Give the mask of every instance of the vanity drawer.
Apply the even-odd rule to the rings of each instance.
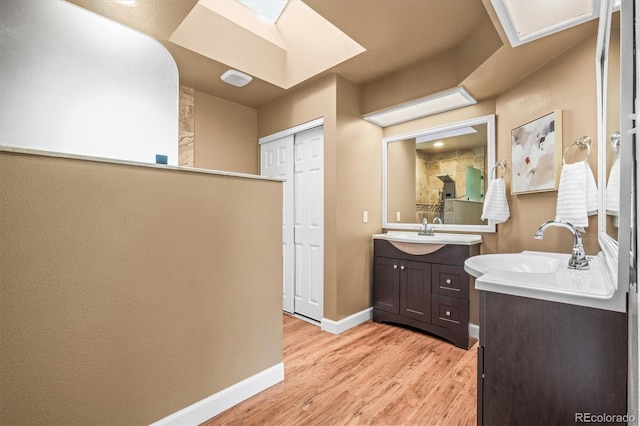
[[[469,298],[469,291],[470,279],[469,275],[465,272],[463,267],[447,265],[433,265],[432,274],[432,293],[434,294],[468,300]]]
[[[469,301],[450,297],[433,295],[432,298],[432,310],[431,314],[432,324],[442,327],[454,329],[462,327],[467,328],[469,320]]]

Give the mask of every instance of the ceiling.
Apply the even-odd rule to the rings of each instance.
[[[516,48],[511,47],[488,0],[291,0],[280,20],[285,41],[273,39],[264,44],[271,36],[265,33],[249,33],[214,8],[232,0],[209,1],[213,6],[209,8],[195,0],[140,0],[139,6],[128,8],[107,0],[66,0],[72,3],[138,30],[156,39],[166,47],[177,63],[181,82],[200,91],[254,108],[264,105],[285,94],[331,73],[336,73],[366,89],[399,76],[415,73],[429,74],[427,69],[447,54],[455,52],[456,75],[455,84],[466,86],[478,100],[494,97],[596,30],[597,22],[593,21]],[[219,77],[231,67],[255,76],[254,81],[240,89],[222,82]],[[300,34],[300,45],[287,52],[286,39],[285,23]],[[296,12],[325,18],[311,24],[294,17]],[[313,58],[330,56],[331,60],[323,65],[316,65]],[[321,32],[332,27],[339,31],[334,35]],[[330,42],[312,45],[313,39]],[[279,78],[278,72],[285,73],[289,77]],[[291,41],[299,36],[288,36]]]

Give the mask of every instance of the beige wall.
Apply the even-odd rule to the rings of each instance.
[[[0,424],[149,424],[283,361],[282,355],[281,182],[221,176],[156,167],[143,167],[0,152],[0,372]],[[260,205],[260,221],[255,221],[255,207]]]
[[[195,147],[194,151],[195,167],[200,168],[255,174],[259,174],[259,163],[257,127],[257,110],[204,93],[196,91],[194,104],[195,128]]]
[[[595,72],[595,38],[594,34],[510,89],[496,99],[497,129],[497,160],[506,159],[511,163],[510,133],[512,129],[555,110],[563,110],[563,151],[580,136],[589,135],[594,140],[588,162],[597,177],[597,138]],[[540,224],[555,217],[557,191],[529,194],[509,195],[508,200],[512,218],[504,224],[499,225],[495,240],[483,245],[483,252],[518,252],[524,250],[534,250],[570,253],[573,243],[570,233],[561,229],[551,229],[546,232],[544,240],[535,240],[533,235]],[[592,216],[583,239],[587,252],[595,254],[599,251],[597,239],[597,216]],[[507,187],[511,189],[510,164],[505,177]]]
[[[340,76],[337,80],[337,168],[336,172],[337,222],[337,313],[331,319],[338,320],[371,307],[371,293],[373,250],[372,234],[381,232],[382,211],[381,188],[381,146],[382,132],[379,127],[361,119],[358,98],[359,92],[357,86]],[[363,211],[368,211],[368,223],[363,223]]]

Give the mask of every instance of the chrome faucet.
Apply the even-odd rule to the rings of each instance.
[[[545,229],[551,226],[563,227],[570,230],[573,234],[574,238],[574,243],[571,256],[568,264],[568,268],[575,269],[589,269],[589,264],[587,256],[586,256],[579,231],[571,223],[564,221],[556,221],[552,220],[543,223],[535,233],[534,238],[539,239],[543,239],[543,234]]]
[[[432,227],[429,227],[428,221],[426,217],[424,219],[423,217],[422,225],[418,233],[418,235],[425,236],[432,236],[434,235],[434,231]]]

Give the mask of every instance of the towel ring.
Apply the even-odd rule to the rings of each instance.
[[[586,154],[587,156],[590,154],[590,150],[591,138],[588,136],[584,136],[575,140],[575,142],[568,146],[564,152],[563,155],[563,164],[566,164],[566,156],[570,149],[574,146],[578,146],[580,150],[587,150]]]
[[[496,163],[493,167],[491,171],[490,175],[493,179],[494,172],[498,166],[502,167],[502,175],[498,178],[503,178],[506,172],[507,161],[506,160],[502,160],[502,161]],[[498,179],[497,175],[496,174],[496,179]]]
[[[620,146],[621,136],[620,131],[616,131],[610,135],[611,143],[612,148],[619,157],[620,151]]]

